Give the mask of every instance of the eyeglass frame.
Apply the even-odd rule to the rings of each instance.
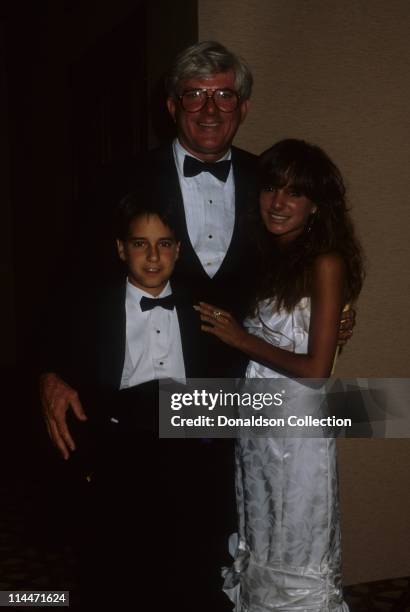
[[[209,99],[213,99],[212,100],[216,108],[222,112],[227,113],[233,112],[239,108],[241,101],[241,97],[235,90],[228,88],[217,88],[213,89],[203,88],[192,88],[184,91],[181,95],[177,95],[177,98],[179,101],[183,110],[186,112],[193,113],[198,112],[203,109],[206,105]],[[184,95],[189,92],[197,92],[206,93],[206,98],[202,106],[196,110],[189,110],[184,107],[182,100]],[[236,106],[231,110],[224,110],[219,107],[216,103],[214,97],[217,91],[222,92],[226,91],[232,93],[236,96],[237,102]],[[210,96],[209,93],[211,90],[212,94]]]

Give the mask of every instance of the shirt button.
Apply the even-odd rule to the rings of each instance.
[[[161,365],[162,367],[163,364],[162,360],[161,362],[160,360],[159,365]]]
[[[160,330],[157,329],[156,332],[158,335],[160,332]]]
[[[214,237],[211,235],[208,236],[210,240],[211,239]]]
[[[209,200],[209,204],[210,202],[212,205],[213,201],[214,200]]]

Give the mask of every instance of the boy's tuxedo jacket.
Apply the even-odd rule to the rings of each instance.
[[[198,555],[205,582],[204,600],[218,592],[219,559],[223,559],[226,537],[232,527],[228,522],[234,518],[232,449],[221,441],[158,439],[156,429],[158,410],[157,380],[119,391],[125,355],[126,337],[126,285],[125,281],[91,291],[73,305],[65,329],[65,339],[57,338],[56,346],[64,347],[60,354],[54,353],[56,369],[79,393],[80,399],[89,418],[86,423],[81,423],[68,412],[69,426],[77,445],[72,468],[82,475],[92,472],[89,517],[85,522],[84,543],[89,541],[88,524],[96,531],[96,541],[84,558],[88,589],[92,590],[91,599],[95,596],[95,589],[116,587],[114,595],[118,597],[118,585],[123,589],[137,588],[139,600],[148,595],[153,598],[164,597],[165,605],[187,611],[195,601],[198,577],[193,560]],[[186,376],[198,378],[206,375],[208,360],[197,313],[184,295],[174,291],[180,329]],[[171,561],[161,578],[161,592],[157,593],[157,580],[163,561],[169,557]],[[111,422],[110,416],[118,417],[119,425]],[[211,601],[206,609],[215,609]],[[186,608],[179,603],[186,600]],[[181,579],[182,567],[185,578]]]
[[[50,349],[50,371],[57,371],[67,383],[77,390],[83,402],[86,412],[99,417],[110,408],[110,403],[118,402],[120,386],[125,357],[126,339],[126,279],[119,282],[92,289],[80,296],[70,307],[64,327],[64,337],[56,336]],[[207,376],[208,362],[204,338],[205,334],[200,329],[200,320],[197,312],[193,309],[191,300],[181,292],[173,291],[179,324],[185,369],[186,378],[198,378]],[[141,387],[141,398],[146,402],[149,398],[148,388],[154,389],[155,385],[139,385],[134,388],[134,401],[138,401],[138,388]],[[120,392],[123,396],[131,394],[125,390]],[[141,426],[145,427],[148,423],[141,422]]]

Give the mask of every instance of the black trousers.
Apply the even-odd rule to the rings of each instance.
[[[172,440],[158,439],[156,433],[134,427],[126,414],[135,412],[137,395],[120,393],[114,402],[118,424],[108,420],[94,428],[94,465],[86,502],[82,509],[84,520],[79,532],[81,599],[84,610],[103,603],[132,610],[169,610],[205,612],[231,610],[232,605],[222,590],[221,566],[231,562],[227,550],[228,536],[236,529],[234,494],[233,461],[233,446],[230,440]]]

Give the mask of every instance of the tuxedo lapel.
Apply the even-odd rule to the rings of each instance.
[[[98,304],[98,319],[97,323],[98,327],[97,340],[97,358],[99,365],[98,372],[98,376],[101,388],[119,389],[124,365],[126,342],[126,284],[125,280],[120,283],[106,288]]]
[[[232,163],[234,175],[235,187],[235,205],[236,217],[240,220],[243,214],[247,212],[255,200],[256,194],[256,156],[250,154],[232,146]]]
[[[232,147],[232,167],[234,175],[235,195],[235,219],[234,228],[230,244],[224,259],[220,267],[215,276],[215,279],[225,275],[233,267],[237,267],[238,262],[243,254],[246,237],[247,215],[252,204],[254,203],[256,195],[256,157],[235,147]]]

